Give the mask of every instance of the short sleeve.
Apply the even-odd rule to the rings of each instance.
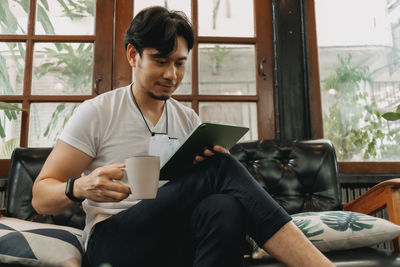
[[[96,109],[90,101],[85,101],[76,109],[73,115],[69,120],[64,128],[62,133],[59,138],[62,141],[68,144],[85,153],[91,157],[95,157],[99,142],[99,133],[103,131],[101,131],[101,123],[99,115]]]

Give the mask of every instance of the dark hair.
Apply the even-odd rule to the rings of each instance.
[[[171,53],[175,46],[177,37],[181,36],[186,40],[189,51],[192,49],[194,41],[194,35],[192,26],[185,14],[179,11],[170,11],[163,7],[159,6],[154,6],[142,10],[134,17],[124,37],[125,48],[127,48],[128,44],[132,44],[141,56],[144,48],[154,48],[159,51],[161,56],[166,56]]]

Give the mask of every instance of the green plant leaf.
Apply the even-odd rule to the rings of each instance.
[[[396,112],[399,113],[400,113],[400,103],[397,107]]]
[[[0,122],[0,137],[4,139],[6,137],[4,128],[1,122],[1,119]]]
[[[47,1],[48,0],[42,0],[40,1],[41,3],[48,12],[49,10],[49,5]]]
[[[321,240],[323,239],[311,239],[312,237],[320,235],[324,232],[320,224],[310,225],[312,221],[311,219],[305,219],[300,217],[300,218],[293,217],[293,221],[296,225],[306,236],[309,239],[313,242],[323,241]]]
[[[28,13],[29,9],[29,0],[14,0],[19,4],[20,4],[22,8],[23,8],[26,13]]]
[[[18,138],[14,138],[4,142],[0,142],[0,158],[10,158],[11,155],[14,149],[19,146],[19,140]]]
[[[350,228],[353,231],[360,231],[364,229],[372,229],[374,224],[369,224],[364,222],[372,221],[376,221],[376,218],[366,215],[353,212],[348,213],[339,211],[335,212],[331,212],[327,215],[321,216],[321,221],[329,227],[337,231],[343,232]]]
[[[0,110],[8,110],[12,111],[10,110],[21,111],[28,111],[28,109],[24,109],[17,106],[16,105],[4,102],[1,102],[0,100]]]
[[[45,10],[42,5],[38,5],[37,8],[37,18],[38,20],[41,24],[46,34],[55,34],[54,28]]]
[[[382,117],[387,120],[391,121],[395,121],[400,119],[400,113],[394,112],[387,112],[383,114],[382,113]]]

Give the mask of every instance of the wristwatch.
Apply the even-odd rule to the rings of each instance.
[[[67,197],[71,200],[75,202],[81,202],[85,199],[80,199],[73,196],[73,187],[74,183],[77,178],[69,178],[66,184],[65,193]]]

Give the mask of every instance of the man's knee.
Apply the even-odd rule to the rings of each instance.
[[[209,232],[213,232],[219,235],[235,236],[235,238],[239,236],[244,236],[244,214],[241,205],[234,197],[223,194],[215,194],[207,197],[200,202],[193,211],[191,219],[191,225],[193,233],[200,233],[200,230],[205,228]]]

